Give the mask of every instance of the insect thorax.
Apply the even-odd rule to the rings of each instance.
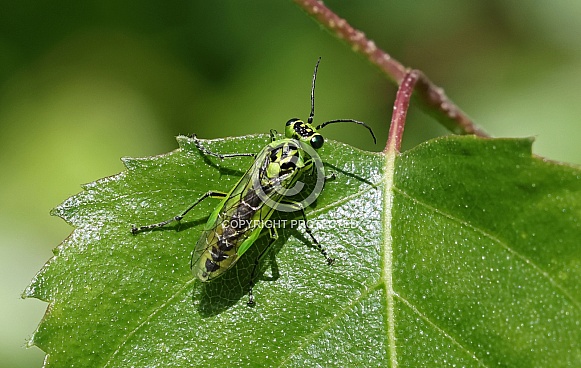
[[[293,184],[301,173],[309,169],[312,165],[312,158],[304,150],[298,140],[294,139],[283,139],[278,141],[273,142],[267,146],[266,157],[261,168],[260,176],[263,187],[267,187],[272,184],[277,184],[286,187]]]
[[[208,281],[221,275],[238,260],[237,248],[255,231],[260,231],[263,225],[270,217],[276,207],[265,205],[265,195],[273,203],[278,203],[283,199],[293,201],[296,196],[290,196],[289,191],[299,179],[312,171],[313,165],[312,158],[301,147],[301,143],[294,139],[281,139],[268,145],[259,154],[255,163],[248,171],[229,195],[222,206],[213,226],[205,231],[196,247],[195,255],[196,259],[192,269],[198,278],[203,281]]]

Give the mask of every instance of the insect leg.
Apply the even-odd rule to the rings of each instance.
[[[255,305],[254,297],[253,295],[254,279],[260,263],[263,258],[268,252],[271,246],[278,238],[278,234],[275,227],[269,227],[269,233],[271,240],[269,244],[266,247],[256,259],[251,273],[247,305],[251,307]]]
[[[303,218],[304,222],[306,231],[313,241],[322,255],[324,256],[326,260],[329,265],[333,264],[334,260],[333,258],[329,257],[326,251],[317,240],[312,233],[312,231],[308,225],[307,219],[306,216],[304,209],[300,208]]]
[[[256,157],[256,154],[252,153],[241,153],[225,154],[215,153],[205,148],[195,134],[192,134],[191,138],[193,139],[197,147],[203,154],[212,156],[220,158],[220,159],[236,157]]]
[[[180,214],[169,219],[158,223],[148,225],[140,226],[141,227],[132,226],[132,234],[134,235],[140,232],[162,227],[166,225],[175,221],[179,221],[190,211],[203,200],[209,197],[216,198],[223,198],[227,196],[227,193],[213,191],[209,191],[202,196],[197,200],[188,208]]]
[[[270,135],[271,142],[274,142],[276,140],[276,136],[278,133],[275,129],[271,129],[269,133]]]
[[[325,176],[324,178],[325,182],[328,181],[336,179],[336,174],[333,172],[329,173],[331,174]]]

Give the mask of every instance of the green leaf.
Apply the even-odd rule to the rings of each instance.
[[[31,342],[47,352],[46,366],[55,367],[328,366],[467,366],[553,367],[581,365],[581,170],[531,156],[530,139],[479,139],[471,137],[447,137],[428,142],[400,155],[363,152],[341,143],[329,142],[319,151],[328,171],[337,173],[307,214],[314,234],[337,262],[329,267],[311,243],[302,226],[287,226],[295,217],[278,217],[288,222],[274,246],[275,257],[266,261],[254,290],[257,307],[246,307],[250,268],[267,241],[263,236],[225,276],[206,284],[194,280],[189,269],[190,254],[216,201],[207,198],[178,225],[132,236],[130,227],[162,221],[181,212],[208,190],[228,191],[251,163],[250,157],[221,160],[202,155],[190,139],[179,136],[180,149],[166,155],[142,159],[125,159],[126,172],[86,185],[83,191],[53,210],[76,229],[55,251],[55,255],[27,287],[25,294],[51,303]],[[265,135],[203,142],[214,152],[258,152],[269,140]]]

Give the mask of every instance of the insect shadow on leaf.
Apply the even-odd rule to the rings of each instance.
[[[336,166],[329,163],[325,163],[325,168],[332,168],[329,171],[333,172],[334,174],[339,173],[341,174],[335,176],[349,177],[355,179],[359,182],[367,184],[373,187],[377,187],[377,184],[372,182],[365,178],[348,171],[342,169]],[[331,180],[332,181],[335,179]]]
[[[321,254],[330,266],[334,260],[316,238],[308,224],[305,209],[315,202],[325,183],[332,176],[325,176],[324,165],[316,151],[324,145],[324,137],[317,131],[330,124],[343,123],[357,124],[367,129],[375,142],[376,138],[371,128],[365,123],[351,119],[340,119],[327,121],[317,126],[313,125],[314,113],[314,91],[319,60],[316,64],[311,87],[311,110],[307,123],[295,117],[286,122],[284,138],[278,139],[275,130],[270,133],[271,142],[257,153],[223,153],[213,151],[193,134],[190,140],[202,155],[202,160],[223,174],[235,174],[237,170],[225,169],[220,165],[213,163],[210,156],[218,159],[248,157],[254,158],[252,164],[229,192],[210,190],[195,200],[183,211],[166,220],[148,225],[132,226],[131,232],[135,235],[181,221],[187,214],[207,198],[220,199],[220,203],[209,216],[202,233],[192,253],[190,265],[193,273],[199,280],[207,284],[203,286],[201,310],[210,315],[226,308],[236,301],[248,290],[248,306],[254,306],[253,285],[263,272],[261,267],[266,256],[275,257],[274,244],[281,240],[277,230],[280,226],[266,224],[275,213],[287,216],[302,216],[305,231]],[[312,190],[303,190],[306,186]]]
[[[192,303],[198,303],[198,311],[202,317],[210,317],[221,313],[233,306],[248,294],[251,284],[255,287],[260,282],[265,281],[269,282],[276,281],[280,276],[278,264],[276,258],[278,254],[291,235],[295,235],[299,231],[283,228],[278,229],[278,239],[272,243],[268,235],[268,231],[264,231],[254,244],[236,264],[225,274],[209,283],[197,283],[192,294]],[[275,220],[286,221],[287,225],[293,219],[297,218],[296,214],[285,213]],[[259,257],[260,259],[252,280],[252,272]],[[302,237],[302,241],[313,247],[307,238]]]

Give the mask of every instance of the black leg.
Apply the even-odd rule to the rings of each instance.
[[[209,197],[216,198],[223,198],[227,196],[227,193],[211,191],[209,191],[202,196],[197,200],[189,207],[184,211],[180,214],[169,219],[158,223],[148,225],[140,226],[141,227],[132,226],[132,234],[134,235],[140,232],[162,227],[172,222],[179,221],[190,211],[203,200]]]
[[[317,240],[312,233],[312,231],[308,225],[307,219],[305,214],[304,209],[301,209],[306,231],[313,241],[319,250],[320,253],[324,256],[326,260],[329,265],[333,264],[334,260],[333,258],[329,257],[326,251]]]
[[[324,179],[326,183],[326,181],[335,180],[337,176],[336,175],[334,172],[329,173],[331,174],[325,176]]]
[[[212,156],[217,157],[221,159],[236,157],[254,157],[257,155],[253,153],[241,153],[225,154],[215,153],[205,148],[195,134],[192,134],[191,138],[193,139],[197,147],[203,154]]]

